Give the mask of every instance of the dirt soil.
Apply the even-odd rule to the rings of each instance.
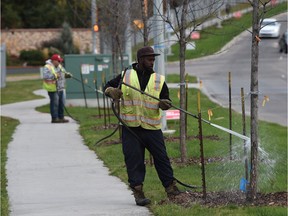
[[[172,197],[160,201],[160,204],[170,204],[172,203],[180,205],[184,207],[190,207],[194,204],[199,204],[203,206],[212,207],[225,206],[229,205],[246,206],[287,206],[287,192],[282,192],[268,193],[266,194],[262,193],[258,193],[256,199],[251,203],[246,201],[246,194],[240,191],[228,192],[223,191],[217,192],[206,192],[206,199],[203,198],[203,192],[198,192],[186,191],[177,196]]]
[[[110,129],[117,129],[115,128],[119,125],[117,124],[108,124],[105,126],[106,125],[94,126],[91,128],[96,131]],[[106,141],[110,141],[112,140],[108,140]]]
[[[220,139],[221,138],[217,135],[210,135],[206,136],[203,136],[203,140],[210,140],[219,141]],[[177,142],[175,141],[179,142],[180,141],[180,137],[170,136],[164,137],[165,139],[165,141],[170,142]],[[198,141],[199,137],[198,135],[194,136],[189,136],[188,135],[187,140],[195,140],[197,139]]]

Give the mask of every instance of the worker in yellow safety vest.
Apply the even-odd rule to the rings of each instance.
[[[145,176],[145,148],[152,154],[156,170],[168,197],[180,195],[180,191],[177,187],[170,161],[167,155],[166,149],[163,136],[161,129],[161,110],[166,110],[171,108],[171,101],[169,97],[169,90],[163,76],[156,73],[153,69],[155,57],[161,54],[154,53],[153,47],[146,46],[137,51],[137,63],[132,64],[132,67],[108,82],[105,87],[105,94],[115,100],[120,100],[120,116],[126,126],[122,128],[122,145],[128,177],[128,181],[134,195],[136,204],[142,206],[149,204],[150,200],[145,197],[143,190],[143,184]],[[160,102],[125,85],[121,84],[122,80],[126,83],[157,98],[161,99]]]
[[[65,68],[60,64],[64,61],[63,60],[58,54],[54,54],[49,60],[47,60],[43,70],[43,87],[48,93],[50,100],[50,113],[52,118],[51,123],[65,123],[69,122],[69,120],[64,118],[64,101],[65,97],[64,93],[65,87],[65,79],[67,78],[71,78],[73,74],[66,72]]]

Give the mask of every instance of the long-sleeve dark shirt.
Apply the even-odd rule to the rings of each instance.
[[[137,63],[136,63],[132,65],[133,69],[136,70],[138,77],[139,82],[141,90],[144,91],[145,91],[147,85],[150,78],[150,75],[156,72],[152,72],[142,71],[142,70],[138,68]],[[118,87],[121,80],[121,74],[109,81],[107,83],[104,88],[104,90],[109,87],[113,87],[116,88]],[[167,84],[164,82],[163,86],[161,90],[159,98],[162,99],[169,99],[170,101],[169,94],[169,90]]]

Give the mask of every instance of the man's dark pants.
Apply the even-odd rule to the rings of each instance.
[[[56,92],[48,92],[48,93],[50,100],[50,111],[52,119],[58,119],[56,118],[63,119],[64,117],[64,95],[63,91],[60,91]]]
[[[128,175],[128,181],[131,187],[143,184],[145,177],[146,170],[145,165],[145,147],[152,155],[154,160],[154,164],[157,172],[162,184],[165,188],[169,186],[174,180],[172,167],[168,158],[164,141],[163,135],[161,130],[147,130],[140,127],[129,127],[139,138],[137,139],[127,128],[123,127],[122,138],[122,147],[125,159],[126,166]],[[139,141],[141,138],[142,142]]]

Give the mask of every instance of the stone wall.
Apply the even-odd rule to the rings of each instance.
[[[1,30],[1,44],[6,43],[7,54],[12,55],[19,56],[20,51],[23,50],[36,49],[40,48],[43,41],[48,41],[54,38],[59,37],[62,30],[63,29],[19,29]],[[80,49],[80,53],[84,53],[91,52],[92,48],[92,33],[90,29],[72,29],[73,37],[74,44]],[[99,50],[99,40],[97,40],[97,50]],[[95,37],[98,39],[100,37]]]

